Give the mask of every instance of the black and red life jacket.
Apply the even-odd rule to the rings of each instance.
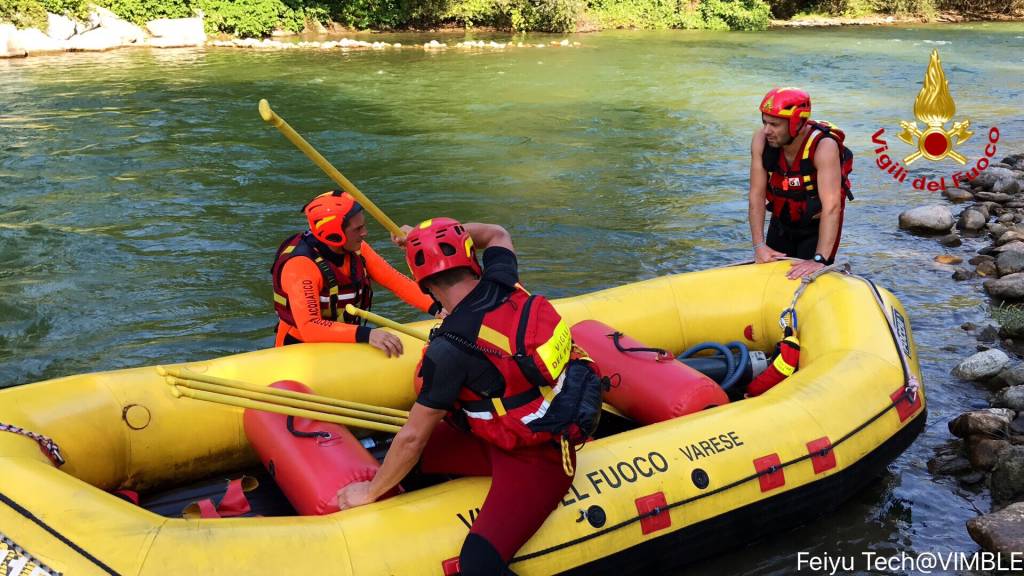
[[[572,337],[568,326],[545,298],[517,289],[500,305],[485,314],[475,337],[446,330],[443,325],[432,334],[432,338],[444,337],[463,347],[481,352],[500,371],[505,387],[498,395],[464,385],[460,391],[457,402],[472,433],[505,450],[536,445],[563,437],[574,443],[582,442],[595,429],[601,410],[601,381],[588,363],[574,358]]]
[[[371,305],[373,293],[370,279],[366,269],[365,259],[358,253],[346,253],[340,264],[336,264],[326,257],[322,255],[309,231],[289,237],[279,246],[271,270],[273,286],[275,311],[281,320],[292,326],[297,326],[289,306],[288,295],[284,292],[281,282],[281,273],[287,261],[296,257],[305,257],[311,259],[320,270],[323,280],[318,304],[322,318],[332,321],[341,321],[351,324],[359,324],[366,321],[346,313],[343,309],[347,303],[368,311]]]
[[[804,228],[818,225],[814,217],[820,214],[822,207],[818,193],[817,170],[813,164],[818,145],[824,137],[837,141],[840,151],[841,187],[844,195],[840,205],[845,208],[845,201],[854,199],[849,178],[853,168],[853,152],[844,145],[845,135],[843,131],[825,121],[807,121],[810,129],[800,147],[793,166],[789,166],[781,149],[765,145],[762,155],[762,163],[768,174],[767,192],[766,197],[774,219],[787,226]]]

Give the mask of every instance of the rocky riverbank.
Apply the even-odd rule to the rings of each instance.
[[[0,24],[0,58],[13,58],[67,52],[94,52],[126,47],[147,47],[162,48],[207,46],[267,50],[338,50],[342,51],[411,49],[428,51],[461,50],[496,50],[534,48],[577,48],[582,44],[565,39],[543,42],[528,42],[462,41],[450,44],[436,40],[420,43],[409,44],[343,39],[335,41],[282,41],[274,39],[236,39],[208,41],[204,29],[203,17],[152,20],[143,27],[122,20],[105,8],[94,8],[86,22],[78,22],[62,16],[48,13],[48,26],[45,32],[37,28],[17,29],[11,24]]]
[[[951,373],[958,378],[978,383],[980,388],[988,391],[991,408],[966,412],[948,422],[949,431],[956,439],[939,449],[928,465],[932,474],[953,476],[964,487],[987,487],[991,492],[992,511],[969,521],[967,527],[972,538],[987,550],[1003,553],[1024,552],[1024,364],[1021,360],[1024,342],[1024,195],[1024,154],[1016,154],[990,166],[961,187],[947,189],[942,194],[955,206],[963,206],[956,215],[948,204],[934,204],[908,210],[899,216],[900,228],[937,239],[943,246],[960,247],[963,238],[986,238],[990,241],[965,263],[959,256],[939,255],[935,261],[956,266],[951,278],[967,285],[978,283],[992,300],[992,322],[983,326],[967,323],[960,327],[977,337],[978,351],[955,366]]]

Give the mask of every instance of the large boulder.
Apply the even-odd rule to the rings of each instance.
[[[991,493],[994,503],[1007,503],[1024,495],[1024,446],[1016,445],[1008,445],[997,455],[997,462],[992,471],[990,482]]]
[[[964,360],[954,368],[953,374],[961,379],[973,381],[983,380],[996,375],[1009,364],[1009,357],[999,349],[990,349],[973,355]]]
[[[64,51],[65,47],[65,43],[52,39],[40,30],[35,28],[27,28],[29,29],[18,30],[14,33],[9,41],[9,47],[14,51],[23,51],[30,55],[39,53],[58,52]]]
[[[996,182],[993,186],[993,192],[1009,195],[1016,195],[1021,191],[1020,184],[1016,178],[1010,177],[1003,177],[996,181]]]
[[[24,57],[28,53],[21,49],[10,47],[13,37],[17,30],[13,24],[5,23],[0,23],[0,58]]]
[[[1019,412],[1024,410],[1024,386],[1018,385],[1008,387],[996,393],[993,402],[994,406],[1011,409]]]
[[[72,37],[76,32],[76,23],[71,19],[64,16],[51,13],[48,13],[47,18],[48,18],[47,35],[51,38],[58,41],[65,41]]]
[[[1001,163],[1008,165],[1013,169],[1019,171],[1024,171],[1024,154],[1013,154],[1003,159]]]
[[[1013,300],[1024,299],[1024,272],[1020,272],[1007,275],[999,278],[988,279],[983,282],[983,286],[986,292],[991,296],[1006,300]]]
[[[177,47],[200,46],[204,44],[206,39],[202,15],[192,18],[168,19],[159,19],[148,22],[145,27],[153,37],[149,41],[150,45],[158,47]]]
[[[966,442],[969,462],[974,469],[986,471],[991,470],[996,464],[1001,451],[1010,445],[1009,441],[1001,439],[988,438],[983,436],[975,435],[969,437]]]
[[[1009,194],[1005,193],[980,191],[980,192],[975,193],[975,197],[979,200],[989,201],[1001,204],[1009,202],[1012,198]]]
[[[1006,437],[1010,422],[1017,416],[1013,410],[998,408],[991,408],[968,412],[961,415],[949,422],[948,427],[951,433],[957,437],[964,438],[973,435],[980,435],[990,437],[1002,438]]]
[[[1005,276],[1024,271],[1024,252],[1009,251],[1000,253],[996,261],[998,271],[1000,276]],[[1011,232],[1007,232],[1009,235]]]
[[[119,47],[123,45],[120,35],[106,28],[101,27],[96,29],[88,31],[83,34],[74,36],[67,44],[68,51],[104,51]]]
[[[970,191],[963,188],[951,187],[944,189],[942,193],[946,198],[955,203],[964,202],[974,199],[974,195]]]
[[[986,216],[978,210],[974,209],[966,209],[960,215],[956,225],[958,229],[972,232],[977,231],[985,227],[986,221]]]
[[[1006,554],[1019,554],[1024,548],[1024,501],[1010,505],[999,511],[971,518],[966,523],[969,534],[974,541],[987,551]]]
[[[980,189],[991,191],[997,182],[1004,178],[1013,178],[1015,175],[1013,170],[1006,168],[995,166],[989,166],[973,179],[969,181],[974,189],[975,193]]]
[[[952,214],[948,207],[941,205],[929,205],[910,209],[899,215],[899,227],[914,232],[929,234],[947,233],[953,227],[954,223]]]
[[[112,12],[106,9],[99,7],[94,7],[98,16],[101,29],[106,30],[110,33],[117,36],[123,45],[132,44],[139,44],[144,42],[147,36],[146,32],[140,27],[134,24],[121,19]]]
[[[998,387],[1019,386],[1024,384],[1024,363],[1019,363],[1011,367],[1004,368],[993,380],[993,384]]]

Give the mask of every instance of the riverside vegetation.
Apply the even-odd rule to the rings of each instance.
[[[183,18],[203,13],[208,33],[262,38],[276,31],[299,33],[304,30],[321,30],[324,25],[338,25],[346,28],[386,30],[456,27],[487,27],[512,31],[566,32],[610,28],[757,30],[766,28],[773,19],[787,19],[804,15],[854,17],[872,14],[933,18],[941,12],[951,12],[969,17],[998,18],[1024,15],[1024,0],[0,0],[0,22],[10,21],[20,28],[45,28],[48,12],[81,20],[88,15],[92,3],[104,7],[125,20],[138,24],[158,18]]]

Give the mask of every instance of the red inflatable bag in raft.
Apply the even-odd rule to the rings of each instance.
[[[603,393],[603,400],[634,420],[643,424],[660,422],[716,406],[729,403],[728,396],[713,379],[689,367],[671,356],[652,351],[623,351],[619,349],[649,348],[643,344],[598,321],[586,320],[571,327],[573,339],[594,361],[602,376],[609,378],[611,388]]]
[[[339,511],[336,495],[339,489],[352,483],[371,480],[381,466],[365,447],[344,426],[295,417],[289,431],[288,416],[246,408],[243,416],[245,433],[266,468],[299,515],[323,515]],[[310,394],[311,389],[296,381],[279,381],[269,387]],[[387,497],[399,492],[397,488],[383,497]]]

